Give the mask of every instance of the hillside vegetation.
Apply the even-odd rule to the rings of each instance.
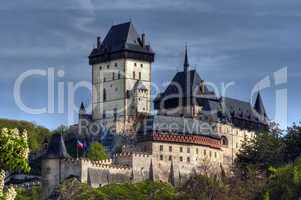
[[[15,128],[19,129],[20,132],[23,132],[23,130],[27,130],[29,146],[31,152],[36,152],[42,149],[45,138],[46,139],[50,137],[51,133],[47,128],[37,125],[31,122],[21,120],[1,119],[0,120],[0,129],[3,128]]]

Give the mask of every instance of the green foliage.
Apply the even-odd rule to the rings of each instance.
[[[23,133],[19,133],[18,129],[9,129],[3,128],[0,132],[0,164],[0,168],[1,170],[5,170],[13,172],[20,170],[27,172],[31,171],[28,162],[28,156],[29,152],[27,140],[27,133],[24,131]]]
[[[19,189],[15,190],[17,191],[17,195],[15,199],[16,200],[40,200],[42,198],[41,195],[41,188],[38,186],[36,186],[31,189],[32,190]]]
[[[288,128],[287,133],[284,137],[285,147],[285,157],[286,161],[291,162],[293,161],[300,156],[301,152],[301,123],[298,124],[298,125],[294,123],[293,126]]]
[[[186,184],[182,185],[184,186],[180,188],[180,194],[177,199],[196,200],[205,200],[222,199],[222,198],[226,193],[226,188],[222,180],[215,176],[209,177],[211,176],[205,176],[199,175],[189,179]]]
[[[300,199],[301,197],[301,157],[294,162],[294,163],[286,165],[287,166],[276,168],[271,168],[270,171],[271,174],[268,182],[265,189],[265,194],[268,195],[270,200],[293,200]]]
[[[28,134],[28,139],[29,147],[31,152],[36,152],[42,149],[44,140],[50,137],[50,132],[48,129],[41,126],[36,125],[30,122],[24,121],[14,120],[4,119],[0,119],[0,129],[3,128],[17,128],[20,132],[24,132],[22,131],[26,130]]]
[[[83,150],[80,150],[79,148],[78,153],[76,148],[77,140],[75,137],[67,140],[65,140],[65,142],[66,147],[68,154],[69,152],[69,155],[75,158],[77,157],[77,152],[78,154],[78,156],[81,157],[83,156]]]
[[[18,129],[12,129],[2,128],[0,131],[0,188],[0,200],[9,199],[14,199],[16,195],[16,191],[13,187],[9,187],[7,191],[3,192],[4,185],[5,171],[14,172],[21,170],[25,172],[29,172],[30,168],[28,162],[28,158],[29,150],[27,140],[27,134],[25,129],[21,134]]]
[[[108,156],[106,152],[104,146],[97,142],[93,142],[92,144],[91,142],[88,152],[87,157],[91,160],[104,160],[108,158]]]
[[[235,161],[236,166],[241,170],[242,174],[245,174],[250,169],[256,168],[265,173],[270,166],[279,166],[283,164],[284,160],[284,143],[281,137],[277,134],[269,132],[265,132],[261,133],[258,133],[254,139],[244,141]]]
[[[63,200],[71,199],[74,200],[88,199],[91,200],[143,200],[141,199],[150,200],[170,200],[175,199],[176,192],[174,188],[170,185],[165,183],[146,181],[138,183],[132,184],[127,183],[123,184],[115,184],[107,185],[103,187],[95,189],[91,188],[86,184],[81,183],[75,179],[69,179],[64,182],[59,189],[60,197]]]

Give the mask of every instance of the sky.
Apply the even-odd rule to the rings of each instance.
[[[0,14],[0,118],[21,119],[33,122],[51,129],[61,124],[76,124],[77,114],[74,110],[68,116],[68,94],[70,84],[91,83],[91,67],[88,63],[88,56],[95,44],[97,35],[104,38],[111,25],[132,21],[138,32],[144,33],[156,55],[153,65],[153,81],[163,88],[178,70],[182,69],[185,45],[188,45],[189,59],[192,68],[197,70],[203,79],[218,86],[233,83],[227,90],[226,96],[248,101],[255,98],[252,94],[253,88],[264,80],[269,82],[268,87],[263,88],[261,92],[269,118],[279,123],[283,128],[301,120],[300,94],[301,66],[301,0],[254,0],[250,1],[240,0],[230,0],[226,1],[214,0],[113,0],[109,1],[97,0],[54,0],[50,1],[38,0],[1,1]],[[20,98],[25,105],[34,108],[41,108],[48,105],[48,80],[44,73],[54,71],[54,104],[53,109],[48,107],[47,112],[39,114],[31,114],[21,109],[15,94],[17,82],[25,71],[34,70],[41,73],[25,79],[20,88]],[[91,101],[90,92],[85,88],[79,88],[75,94],[75,105],[79,105],[81,101],[88,105]],[[64,88],[64,107],[58,105],[59,87]]]

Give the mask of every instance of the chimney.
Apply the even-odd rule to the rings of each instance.
[[[99,49],[101,45],[101,37],[99,35],[97,38],[97,48]]]
[[[145,33],[143,33],[141,35],[142,45],[144,48],[145,44]]]

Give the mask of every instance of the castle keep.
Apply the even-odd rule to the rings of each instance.
[[[205,80],[201,78],[196,70],[190,69],[187,48],[185,50],[183,70],[177,73],[165,90],[155,97],[153,103],[156,114],[152,114],[151,86],[152,82],[152,64],[154,60],[154,52],[146,40],[145,34],[139,35],[131,22],[112,26],[103,41],[98,36],[96,47],[92,51],[89,57],[89,62],[92,67],[93,96],[92,101],[93,108],[91,114],[87,113],[83,104],[80,109],[79,116],[78,134],[90,134],[79,128],[83,125],[98,123],[116,135],[124,135],[134,137],[135,144],[131,146],[124,146],[122,154],[113,154],[109,160],[97,161],[92,161],[85,159],[75,159],[70,157],[66,150],[62,135],[54,135],[50,142],[47,153],[42,163],[42,174],[43,196],[47,198],[59,183],[70,176],[75,176],[82,182],[87,183],[93,187],[98,187],[112,183],[135,182],[145,180],[164,181],[174,185],[179,185],[192,175],[200,173],[212,173],[217,174],[222,171],[229,172],[238,151],[243,141],[254,137],[256,132],[269,129],[269,123],[262,99],[259,92],[254,105],[240,100],[218,96],[207,87]]]

